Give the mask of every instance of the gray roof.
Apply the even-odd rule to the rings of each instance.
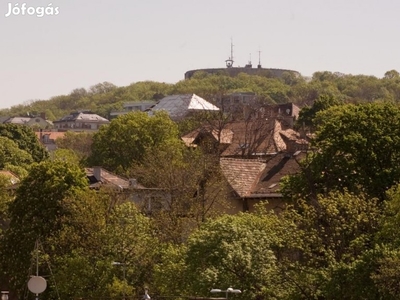
[[[65,116],[62,118],[56,121],[53,122],[55,123],[60,122],[73,121],[77,121],[96,122],[109,122],[109,120],[98,115],[90,112],[74,112],[69,115]]]
[[[200,97],[194,94],[187,94],[183,95],[173,95],[167,96],[160,100],[150,111],[160,111],[162,110],[167,111],[171,118],[178,119],[186,116],[189,112],[198,111],[217,111],[220,109],[211,103]]]
[[[24,124],[28,123],[31,119],[30,117],[12,117],[3,122],[5,123],[20,124]]]

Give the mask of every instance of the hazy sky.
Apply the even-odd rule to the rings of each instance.
[[[38,99],[48,99],[53,96],[70,93],[75,88],[88,88],[97,83],[107,81],[121,87],[139,81],[150,80],[173,83],[183,79],[185,71],[192,69],[224,67],[230,52],[230,43],[233,38],[235,66],[244,66],[251,56],[253,65],[257,65],[259,49],[263,67],[297,70],[306,77],[317,71],[327,71],[371,75],[382,77],[386,71],[393,69],[400,71],[400,1],[393,0],[185,0],[45,0],[9,1],[0,0],[0,109]],[[43,11],[43,6],[48,14],[58,8],[58,14],[38,17]],[[12,14],[7,17],[10,5],[18,15]],[[21,15],[23,3],[25,3],[25,15]]]

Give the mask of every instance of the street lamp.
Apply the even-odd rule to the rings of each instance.
[[[1,291],[1,300],[8,300],[9,298],[8,293],[9,295],[9,291]]]
[[[228,293],[241,293],[241,290],[237,289],[232,289],[234,288],[230,287],[229,288],[225,290],[217,289],[211,289],[210,293],[219,293],[224,292],[226,293],[226,297],[224,298],[228,299]]]
[[[123,299],[124,300],[126,299],[125,287],[126,281],[126,264],[121,262],[114,261],[113,263],[112,261],[112,265],[115,266],[122,266],[123,270]]]

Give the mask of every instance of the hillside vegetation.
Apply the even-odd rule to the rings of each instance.
[[[87,89],[83,88],[76,88],[70,94],[55,96],[47,100],[34,100],[6,109],[0,110],[0,116],[23,116],[29,114],[38,114],[45,111],[48,120],[55,120],[75,110],[90,110],[108,119],[110,111],[121,110],[124,102],[130,102],[148,100],[160,100],[164,95],[194,93],[210,101],[222,95],[234,92],[253,92],[262,97],[267,104],[292,102],[300,106],[310,105],[321,95],[328,95],[346,103],[356,103],[383,100],[400,101],[400,74],[393,69],[384,74],[384,78],[362,75],[347,75],[325,71],[314,73],[310,81],[287,72],[280,78],[272,78],[242,74],[236,77],[231,77],[224,75],[211,75],[199,72],[189,80],[183,80],[173,84],[149,81],[137,82],[127,86],[118,87],[108,82],[99,83]]]

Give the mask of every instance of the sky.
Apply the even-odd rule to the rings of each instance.
[[[223,68],[230,54],[232,40],[234,55],[234,66],[244,66],[250,59],[255,67],[260,55],[262,67],[296,70],[306,77],[317,71],[330,71],[356,75],[361,74],[382,77],[386,71],[394,69],[400,71],[400,1],[391,0],[167,0],[26,0],[0,0],[0,109],[39,100],[46,100],[59,95],[66,95],[76,88],[89,88],[98,83],[107,81],[121,87],[136,82],[149,80],[161,82],[174,83],[183,80],[185,71],[204,68]]]

